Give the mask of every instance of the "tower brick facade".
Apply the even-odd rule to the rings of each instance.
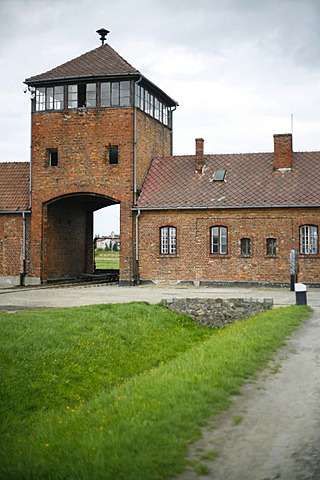
[[[131,210],[136,202],[143,179],[153,156],[171,155],[171,108],[177,106],[175,102],[125,61],[107,44],[48,72],[27,79],[26,83],[34,93],[32,105],[32,182],[31,253],[30,274],[41,282],[69,278],[77,278],[84,273],[92,273],[94,268],[93,247],[93,212],[105,206],[120,204],[120,223],[121,241],[120,264],[120,284],[135,284],[137,276],[135,261],[135,213]]]

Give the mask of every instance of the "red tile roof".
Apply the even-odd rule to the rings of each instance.
[[[30,162],[10,162],[4,163],[0,162],[0,211],[24,211],[28,210],[29,202],[29,174]]]
[[[71,60],[44,73],[33,76],[26,79],[25,83],[30,84],[34,82],[47,81],[58,79],[61,79],[110,75],[120,74],[140,73],[125,60],[109,45],[105,44],[76,58]]]
[[[273,169],[273,153],[242,154],[204,155],[205,166],[202,174],[196,173],[195,168],[195,156],[173,156],[153,159],[138,202],[138,206],[145,209],[164,208],[230,208],[253,207],[282,206],[320,206],[320,152],[301,152],[292,154],[293,164],[291,171],[280,172]],[[216,169],[226,169],[225,181],[212,181]]]

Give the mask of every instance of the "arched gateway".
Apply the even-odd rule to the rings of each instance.
[[[42,253],[42,272],[43,280],[56,280],[69,278],[71,279],[78,278],[83,274],[91,274],[94,270],[93,239],[93,213],[98,209],[112,205],[119,202],[106,196],[89,193],[76,193],[62,196],[51,200],[43,204],[43,230]]]
[[[134,284],[137,278],[135,259],[135,207],[142,182],[153,157],[172,154],[172,111],[178,104],[128,63],[109,46],[103,42],[101,46],[45,73],[30,77],[25,81],[32,95],[32,148],[31,171],[31,232],[30,259],[28,276],[40,282],[73,277],[92,272],[93,264],[93,211],[120,202],[120,226],[122,243],[120,257],[120,284]]]

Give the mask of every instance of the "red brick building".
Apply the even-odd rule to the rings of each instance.
[[[290,280],[290,253],[292,249],[299,252],[299,280],[311,284],[320,284],[319,228],[320,222],[320,152],[292,152],[292,134],[274,135],[274,152],[268,153],[225,155],[205,155],[203,149],[203,139],[197,139],[195,155],[156,158],[152,161],[136,209],[139,215],[139,272],[141,281],[168,282],[184,281],[204,284],[217,283],[288,284]]]
[[[141,282],[230,282],[286,284],[290,281],[290,250],[300,250],[300,281],[315,284],[319,283],[320,267],[318,232],[320,224],[320,152],[292,153],[292,135],[276,135],[274,153],[230,155],[205,155],[203,149],[203,139],[197,139],[195,156],[172,156],[172,113],[178,104],[127,62],[106,43],[101,46],[43,74],[32,76],[25,81],[32,95],[32,149],[31,164],[0,164],[0,285],[19,285],[74,278],[93,271],[93,212],[105,206],[120,204],[120,284],[132,285]]]
[[[26,162],[13,162],[11,163],[0,163],[0,286],[5,286],[20,285],[24,280],[29,265],[28,260],[29,256],[30,238],[30,194],[29,190],[30,178],[30,164]]]
[[[120,283],[125,284],[135,284],[137,277],[135,234],[135,214],[132,209],[136,202],[138,193],[152,157],[160,155],[170,155],[172,148],[172,112],[176,107],[176,102],[134,68],[108,45],[104,44],[98,48],[49,71],[29,78],[25,81],[32,95],[32,150],[29,212],[31,216],[28,269],[21,278],[20,258],[16,263],[13,282],[19,277],[26,283],[37,283],[62,279],[76,278],[85,273],[92,273],[94,267],[93,250],[93,212],[109,205],[120,204],[120,226],[122,242],[120,264]],[[0,265],[0,276],[6,276],[6,272]],[[29,193],[29,184],[25,182],[24,189]]]

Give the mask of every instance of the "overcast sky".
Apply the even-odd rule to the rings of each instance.
[[[111,31],[106,41],[132,65],[179,103],[174,119],[173,147],[175,154],[193,154],[195,137],[205,138],[205,153],[261,152],[273,150],[273,134],[291,132],[293,114],[293,147],[295,151],[320,150],[320,0],[42,0],[0,0],[0,25],[1,29],[0,56],[1,104],[0,131],[0,161],[28,161],[30,154],[30,96],[23,92],[25,78],[44,72],[100,45],[97,29],[103,27]],[[97,218],[96,233],[108,233],[119,228],[114,219],[105,227]]]

